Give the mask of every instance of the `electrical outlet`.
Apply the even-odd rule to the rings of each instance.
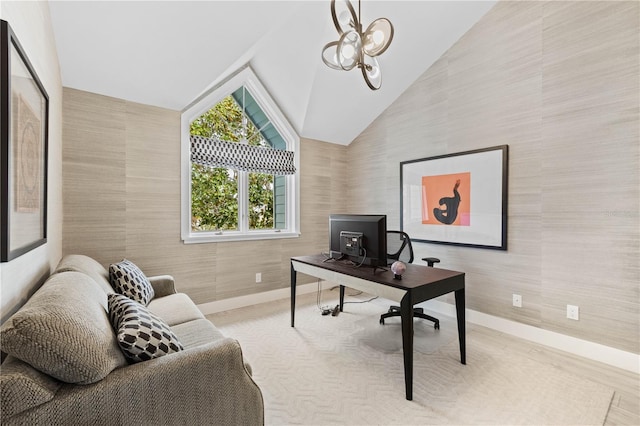
[[[522,296],[517,294],[513,294],[513,306],[516,307],[522,307]]]
[[[567,305],[567,314],[566,314],[568,319],[577,320],[579,320],[579,306],[573,305]]]
[[[262,280],[262,278],[261,273],[256,273],[255,280],[256,283],[260,283]]]

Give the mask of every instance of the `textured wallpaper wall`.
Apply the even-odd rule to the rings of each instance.
[[[301,140],[301,237],[293,239],[184,245],[180,237],[180,113],[72,89],[64,88],[65,141],[63,154],[64,200],[64,254],[83,253],[94,257],[105,265],[127,257],[141,267],[147,275],[168,274],[174,275],[179,291],[188,293],[198,304],[286,287],[290,278],[290,256],[317,253],[328,248],[328,214],[346,204],[346,192],[340,189],[346,147],[310,140]],[[262,275],[262,283],[255,283],[255,275],[259,271]]]
[[[510,152],[509,183],[508,252],[418,243],[416,257],[437,256],[443,260],[439,266],[467,272],[467,308],[640,354],[640,300],[639,61],[639,4],[635,2],[500,2],[432,66],[347,149],[355,170],[349,197],[350,209],[388,213],[390,227],[399,226],[399,162],[508,143]],[[580,321],[566,320],[566,304],[580,306]],[[522,294],[523,308],[512,308],[512,293]]]

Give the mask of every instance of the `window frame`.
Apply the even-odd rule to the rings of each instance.
[[[300,168],[299,137],[295,131],[250,67],[247,66],[198,99],[181,112],[181,238],[185,244],[230,241],[242,241],[293,238],[299,237],[300,222],[299,193]],[[248,172],[239,172],[238,189],[239,229],[226,231],[191,231],[191,185],[190,126],[191,122],[242,86],[246,87],[286,143],[286,149],[294,152],[295,174],[285,176],[286,194],[285,209],[286,225],[285,229],[275,229],[263,230],[251,230],[248,226]]]

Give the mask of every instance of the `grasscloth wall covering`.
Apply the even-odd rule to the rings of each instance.
[[[354,176],[349,195],[350,209],[389,214],[389,227],[399,226],[399,162],[408,160],[504,144],[510,146],[508,238],[508,252],[427,244],[417,244],[417,257],[436,256],[443,260],[439,266],[467,272],[467,306],[471,309],[640,354],[640,246],[639,77],[640,2],[500,2],[347,148]],[[566,304],[580,306],[580,321],[566,320]],[[512,293],[522,294],[523,308],[512,308]]]
[[[296,239],[185,245],[180,238],[180,113],[72,89],[64,88],[64,136],[63,167],[64,189],[64,227],[63,254],[86,253],[105,265],[128,258],[150,275],[169,273],[175,277],[178,290],[189,294],[197,304],[286,287],[290,280],[290,256],[327,250],[328,214],[346,204],[346,193],[340,189],[340,175],[345,168],[345,147],[309,140],[301,140],[301,237]],[[262,283],[255,283],[256,272],[262,272]]]

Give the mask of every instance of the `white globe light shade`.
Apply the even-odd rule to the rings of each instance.
[[[373,32],[372,38],[375,45],[380,45],[384,40],[384,34],[381,30],[377,30]]]
[[[352,59],[355,53],[355,50],[352,44],[345,44],[341,51],[341,54],[343,58],[348,59]]]
[[[379,18],[372,22],[367,28],[363,35],[364,41],[364,50],[366,54],[373,57],[382,54],[389,46],[393,38],[394,31],[391,22],[385,18]]]
[[[338,42],[337,49],[338,54],[337,59],[341,68],[345,70],[351,70],[357,65],[359,58],[359,52],[362,46],[362,42],[360,36],[357,31],[351,30],[344,33]]]
[[[342,27],[344,27],[348,25],[350,21],[351,16],[349,12],[350,11],[344,10],[339,14],[338,19],[338,21]]]

